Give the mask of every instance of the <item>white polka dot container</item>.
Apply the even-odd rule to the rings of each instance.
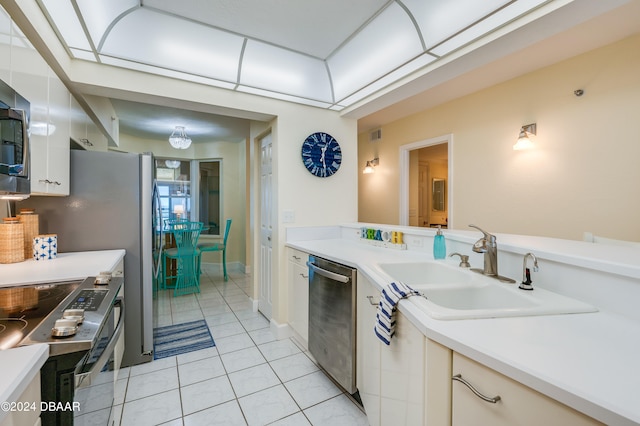
[[[57,234],[45,234],[43,235],[39,235],[33,238],[33,257],[35,261],[55,259],[57,256]]]

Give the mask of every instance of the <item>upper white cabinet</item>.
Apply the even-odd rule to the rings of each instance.
[[[76,145],[74,146],[87,150],[107,151],[107,138],[99,131],[98,127],[87,114],[75,98],[71,95],[70,116],[70,137]]]
[[[69,195],[69,114],[70,94],[66,88],[36,51],[30,48],[12,46],[11,80],[10,85],[30,102],[30,171],[31,193],[35,195]]]

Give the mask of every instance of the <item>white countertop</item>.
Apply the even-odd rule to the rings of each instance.
[[[427,337],[448,347],[567,405],[607,424],[624,425],[640,424],[640,410],[638,386],[640,382],[640,367],[637,360],[640,349],[640,322],[603,311],[597,313],[469,320],[435,320],[411,302],[402,300],[398,308]],[[373,265],[380,262],[431,260],[424,252],[402,251],[374,247],[341,238],[289,241],[287,246],[355,267],[381,289],[389,282]],[[627,274],[635,268],[622,266]]]
[[[56,259],[37,261],[30,259],[22,262],[0,265],[0,287],[35,284],[37,283],[82,280],[89,276],[94,276],[103,271],[113,269],[125,254],[125,249],[94,251],[70,253],[59,253]]]
[[[0,382],[0,403],[9,402],[18,402],[19,398],[47,360],[49,351],[49,344],[39,344],[16,348],[9,350],[0,351],[0,376],[2,379]],[[10,413],[4,410],[0,410],[0,422]],[[19,401],[22,402],[37,402],[35,401]]]

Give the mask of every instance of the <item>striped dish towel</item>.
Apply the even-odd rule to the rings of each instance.
[[[386,286],[381,293],[381,298],[377,310],[376,321],[374,327],[374,332],[381,341],[387,345],[390,345],[390,341],[395,332],[395,317],[397,304],[401,299],[416,295],[420,295],[420,293],[401,282],[395,282]]]

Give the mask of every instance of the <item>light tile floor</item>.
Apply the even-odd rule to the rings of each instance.
[[[121,370],[117,383],[113,414],[117,425],[129,426],[156,425],[185,426],[208,425],[308,425],[355,426],[368,424],[366,416],[314,363],[307,352],[291,339],[277,340],[269,328],[269,321],[259,313],[252,311],[252,303],[248,295],[251,283],[246,275],[232,273],[225,283],[218,269],[204,264],[200,294],[173,297],[171,291],[161,291],[155,302],[155,327],[202,319],[207,321],[216,346],[206,349],[127,368]]]

